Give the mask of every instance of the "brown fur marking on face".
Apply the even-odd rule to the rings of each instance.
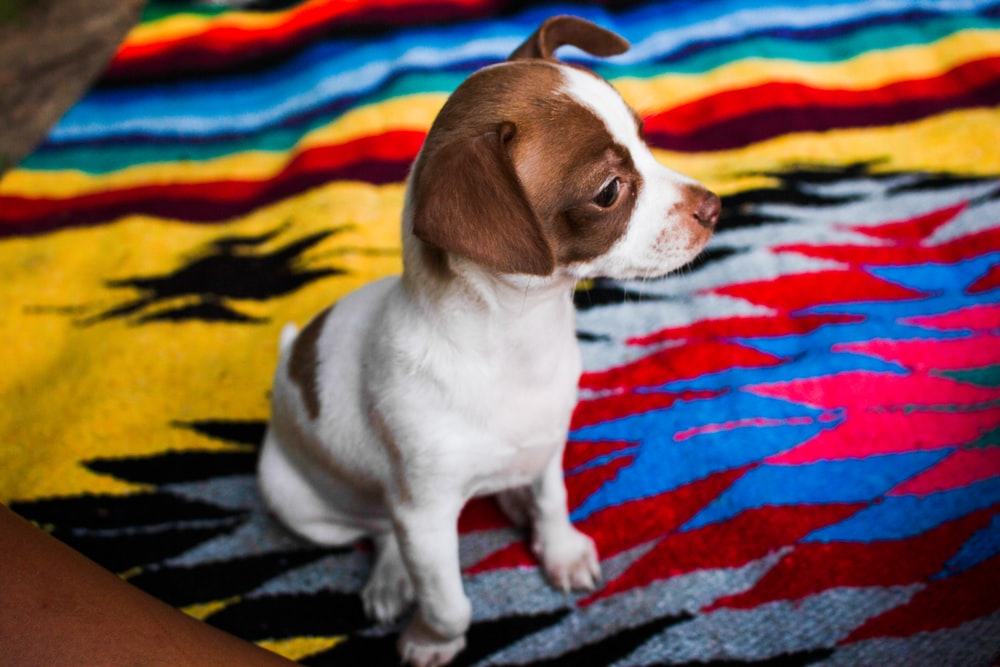
[[[314,317],[299,334],[294,341],[288,368],[289,378],[299,389],[308,414],[311,419],[316,419],[320,412],[320,400],[318,392],[318,340],[322,331],[323,325],[333,306],[331,306]]]
[[[643,182],[628,151],[615,141],[604,122],[593,111],[567,96],[562,96],[563,102],[550,118],[533,122],[522,132],[522,141],[514,148],[519,172],[532,205],[545,226],[560,265],[589,260],[606,253],[626,232]],[[613,178],[619,181],[619,196],[612,206],[603,209],[594,202],[595,197]]]
[[[464,82],[446,104],[435,121],[413,173],[414,233],[426,243],[467,257],[502,272],[548,275],[559,265],[591,259],[606,252],[626,231],[642,182],[627,150],[615,141],[602,118],[561,90],[567,82],[559,64],[536,60],[521,60],[482,70]],[[592,201],[606,183],[617,176],[622,188],[616,204],[603,210]]]

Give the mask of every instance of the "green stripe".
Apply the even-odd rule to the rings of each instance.
[[[209,17],[215,16],[232,10],[224,6],[194,5],[190,2],[180,2],[176,0],[152,0],[144,6],[141,23],[151,23],[166,18],[182,15]]]
[[[936,371],[934,374],[950,378],[962,382],[984,387],[995,388],[1000,388],[1000,364],[978,368],[965,370],[945,371]]]
[[[983,448],[1000,446],[1000,426],[990,431],[985,433],[975,441],[967,445],[968,448]]]

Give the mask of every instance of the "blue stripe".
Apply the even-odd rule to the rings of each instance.
[[[1000,553],[1000,512],[992,518],[990,525],[972,535],[968,541],[963,545],[957,554],[948,561],[942,570],[935,578],[941,578],[954,575],[972,568],[986,561]]]
[[[805,405],[738,392],[718,398],[679,402],[668,408],[610,421],[571,432],[570,439],[578,441],[619,440],[639,442],[634,462],[607,482],[572,513],[573,520],[580,520],[601,509],[624,502],[653,496],[670,491],[718,472],[735,469],[790,449],[813,437],[823,430],[838,426],[841,422],[836,420],[822,421],[818,419],[823,412]],[[774,421],[770,425],[750,424],[718,425],[719,415],[735,413]],[[721,426],[721,430],[704,432],[680,441],[676,440],[675,434],[700,426]]]
[[[903,539],[919,535],[952,520],[957,519],[1000,502],[1000,476],[963,487],[926,496],[890,496],[840,523],[820,529],[807,536],[803,541],[825,543],[841,541],[860,542]]]
[[[859,459],[824,461],[802,465],[765,465],[750,471],[688,523],[683,529],[692,529],[731,518],[746,510],[770,506],[811,505],[838,503],[870,503],[908,479],[936,464],[952,452],[952,447],[937,450],[877,455]]]
[[[911,266],[870,266],[866,269],[877,277],[908,288],[933,294],[944,295],[949,294],[964,295],[964,291],[993,267],[1000,263],[1000,251],[994,250],[970,259],[947,263],[943,262],[929,262]]]

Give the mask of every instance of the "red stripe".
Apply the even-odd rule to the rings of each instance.
[[[92,193],[63,199],[0,197],[0,236],[35,233],[53,229],[106,222],[126,214],[146,214],[197,221],[218,221],[242,214],[256,207],[282,199],[329,181],[354,179],[378,183],[402,181],[409,166],[422,144],[424,133],[413,131],[397,131],[371,137],[365,137],[339,145],[318,147],[301,152],[274,178],[257,181],[239,181],[231,180],[182,184],[150,185]]]
[[[969,292],[975,294],[979,294],[996,289],[1000,286],[1000,264],[995,264],[988,271],[969,287]],[[1000,247],[1000,235],[996,235],[998,237],[993,240],[994,247]]]
[[[761,579],[753,589],[717,600],[707,611],[722,608],[750,609],[776,600],[800,600],[832,588],[847,587],[902,586],[926,581],[941,571],[947,562],[973,533],[989,524],[994,510],[983,510],[909,539],[858,543],[841,542],[828,544],[810,543],[800,544]]]
[[[971,569],[947,578],[932,580],[926,588],[920,591],[906,604],[892,609],[868,621],[840,643],[844,644],[880,637],[907,637],[919,632],[931,632],[942,629],[956,627],[968,621],[996,612],[997,601],[1000,597],[1000,556],[995,556]]]
[[[596,441],[592,442],[582,441],[569,441],[566,446],[563,458],[563,469],[568,474],[574,474],[582,471],[583,467],[603,457],[623,452],[637,447],[637,443],[625,441]]]
[[[750,466],[738,468],[714,473],[669,491],[652,496],[628,501],[596,511],[578,524],[579,529],[596,538],[602,558],[609,558],[649,542],[672,534],[725,492],[734,482],[745,474]]]
[[[730,340],[740,338],[774,337],[807,334],[825,325],[855,323],[863,321],[865,317],[858,315],[829,314],[815,315],[811,314],[777,318],[771,315],[761,316],[739,316],[709,320],[702,320],[685,327],[668,328],[640,337],[632,338],[627,341],[629,345],[644,346],[655,345],[673,341],[684,341],[714,339]]]
[[[1000,246],[1000,228],[994,228],[971,234],[936,246],[908,245],[878,246],[855,245],[813,246],[802,244],[775,247],[775,252],[792,252],[815,258],[827,259],[853,265],[874,265],[878,266],[893,265],[913,265],[931,262],[953,263],[991,252]]]
[[[767,280],[723,286],[714,290],[718,294],[735,297],[782,312],[792,312],[820,304],[828,304],[873,301],[892,301],[923,298],[926,294],[878,278],[858,270],[827,270],[783,276],[780,280]]]
[[[611,420],[652,411],[667,409],[679,400],[689,401],[694,400],[704,400],[718,396],[721,392],[713,391],[687,391],[679,393],[651,392],[640,393],[633,392],[603,396],[598,398],[581,400],[574,411],[570,430],[578,429]]]
[[[209,22],[203,31],[176,39],[137,44],[126,42],[113,59],[106,77],[115,81],[169,73],[174,75],[187,71],[218,71],[265,57],[272,58],[303,43],[317,39],[334,27],[400,25],[489,14],[497,3],[493,0],[375,0],[363,3],[349,0],[313,0],[285,13],[283,19],[260,27],[235,27],[222,20]]]
[[[755,368],[780,365],[783,360],[773,355],[731,342],[704,340],[662,350],[621,366],[602,371],[586,373],[581,377],[580,386],[586,389],[603,390],[658,386],[668,382],[699,377],[709,373],[718,372],[736,367]]]
[[[810,107],[843,108],[898,105],[916,101],[947,100],[990,86],[996,86],[1000,77],[1000,57],[992,57],[965,63],[936,77],[895,82],[875,89],[859,90],[824,89],[798,83],[772,82],[749,88],[721,92],[645,118],[646,133],[686,134],[758,112],[772,111],[779,108],[791,111],[806,112]]]
[[[661,580],[698,570],[739,567],[795,543],[806,535],[825,526],[841,521],[863,508],[864,504],[831,504],[781,507],[765,507],[746,511],[729,520],[666,536],[614,581],[609,582],[597,593],[582,604],[588,604],[624,591],[647,586],[654,581]]]
[[[797,84],[774,83],[739,91],[727,91],[651,117],[646,124],[646,139],[655,147],[676,151],[691,152],[731,150],[793,132],[816,132],[848,128],[887,126],[908,122],[959,109],[991,107],[1000,103],[1000,76],[997,59],[988,59],[964,65],[945,76],[934,79],[902,82],[871,91],[838,91],[820,90]],[[941,85],[944,95],[935,87]]]
[[[931,236],[941,227],[950,222],[968,207],[967,202],[960,202],[954,205],[910,218],[882,223],[876,226],[869,226],[857,225],[848,228],[874,238],[911,243],[918,243]]]

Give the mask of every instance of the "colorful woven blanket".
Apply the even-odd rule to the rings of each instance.
[[[560,56],[598,70],[644,115],[647,137],[661,161],[720,192],[725,209],[718,233],[700,260],[664,281],[581,284],[577,297],[585,372],[564,462],[573,520],[599,543],[606,582],[593,595],[565,596],[547,588],[522,539],[487,499],[471,503],[460,521],[462,562],[475,616],[461,665],[657,665],[990,666],[1000,653],[1000,2],[993,0],[748,0],[538,4],[491,0],[312,0],[242,11],[154,1],[93,90],[64,116],[39,149],[0,179],[0,501],[132,583],[207,622],[310,665],[396,665],[395,632],[365,620],[358,595],[371,563],[365,547],[325,550],[291,537],[262,508],[253,476],[281,325],[304,320],[348,291],[400,267],[398,229],[405,174],[438,108],[468,72],[503,59],[549,14],[577,13],[620,33],[634,45],[626,55],[598,62],[569,47]]]

